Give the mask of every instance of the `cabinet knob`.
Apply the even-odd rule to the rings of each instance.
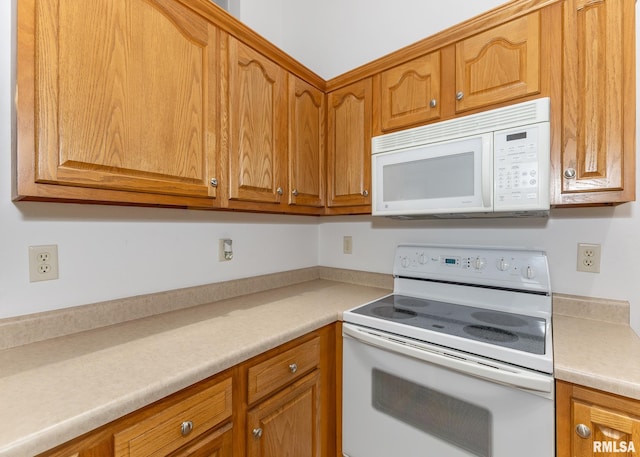
[[[298,367],[296,363],[293,363],[289,365],[289,369],[291,373],[296,373],[298,368]]]
[[[463,99],[464,95],[465,94],[461,91],[458,91],[456,94],[456,101],[457,99],[459,101]]]
[[[292,193],[294,196],[298,196],[299,195],[299,191],[298,193],[297,189],[294,189],[292,192]]]
[[[281,196],[282,194],[283,196],[283,189],[280,187],[279,186],[276,190],[276,193]]]
[[[181,434],[182,436],[186,436],[192,432],[193,428],[193,422],[191,421],[184,421],[181,425]]]
[[[430,107],[433,108],[435,108],[437,105],[437,100],[435,99],[431,99],[430,103]]]
[[[589,427],[587,425],[583,424],[578,424],[576,427],[576,432],[581,438],[586,439],[590,437],[591,435],[591,431]]]
[[[261,438],[262,434],[263,434],[263,430],[260,428],[254,428],[252,431],[253,436],[258,439]]]
[[[369,194],[368,189],[367,191],[366,189],[362,191],[362,196],[367,197]]]
[[[569,168],[565,169],[563,174],[566,179],[574,179],[576,176],[576,170],[573,168]]]
[[[216,178],[212,178],[210,181],[210,185],[215,188],[216,187],[218,186],[218,180]]]

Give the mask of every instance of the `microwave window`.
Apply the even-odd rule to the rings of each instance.
[[[399,201],[474,196],[474,152],[461,153],[387,165],[383,166],[383,201]]]

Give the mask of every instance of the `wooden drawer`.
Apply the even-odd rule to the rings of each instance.
[[[252,403],[271,393],[306,374],[311,370],[319,365],[320,355],[320,338],[317,337],[307,342],[303,343],[298,346],[276,355],[253,366],[248,369],[248,403]]]
[[[229,377],[200,392],[121,432],[115,434],[114,439],[115,457],[142,457],[165,456],[206,432],[230,417],[232,413],[232,379]],[[182,435],[182,424],[189,421],[193,424],[192,429],[189,433]]]

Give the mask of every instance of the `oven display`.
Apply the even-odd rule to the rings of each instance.
[[[443,265],[450,266],[456,266],[460,265],[460,257],[441,257],[441,262]]]

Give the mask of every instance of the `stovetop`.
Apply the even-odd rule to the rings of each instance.
[[[402,295],[391,295],[353,310],[354,313],[399,323],[435,332],[479,341],[535,354],[545,354],[545,320],[541,318],[454,304]]]
[[[458,350],[547,373],[553,373],[553,357],[551,319],[551,293],[547,259],[544,252],[536,250],[475,247],[461,247],[426,245],[401,245],[396,248],[394,263],[394,294],[345,312],[342,319],[346,322]]]

